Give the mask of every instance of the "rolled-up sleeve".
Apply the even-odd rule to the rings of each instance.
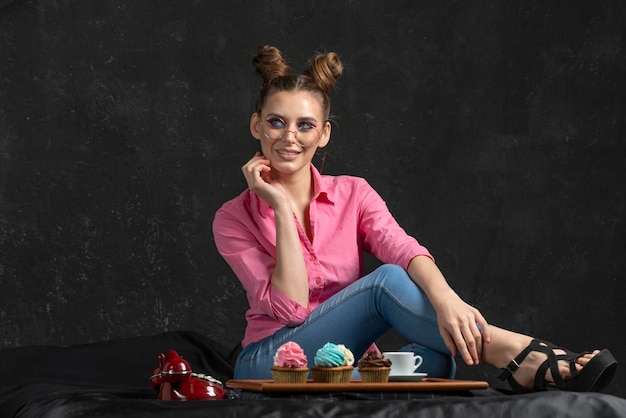
[[[273,242],[275,238],[275,232],[258,230],[260,226],[238,208],[224,206],[216,214],[213,223],[213,231],[218,251],[229,265],[242,284],[247,294],[250,309],[247,314],[248,318],[265,314],[284,326],[295,326],[301,324],[311,312],[284,294],[271,284],[271,273],[274,269],[275,263],[275,246]],[[260,242],[258,237],[262,237],[267,242]]]

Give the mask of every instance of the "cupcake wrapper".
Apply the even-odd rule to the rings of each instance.
[[[274,383],[306,383],[308,375],[309,369],[305,368],[272,367],[271,371]]]
[[[360,368],[358,369],[361,376],[361,381],[365,383],[384,383],[388,382],[389,372],[390,374],[390,368],[386,367],[380,368]]]
[[[314,382],[327,383],[342,383],[344,378],[344,374],[346,374],[346,370],[344,366],[336,367],[322,367],[316,366],[311,368],[312,375]],[[348,367],[352,369],[352,365]],[[351,369],[350,372],[351,375]]]
[[[343,369],[342,375],[340,381],[342,383],[349,383],[352,379],[352,375],[354,368],[353,366],[344,366]]]

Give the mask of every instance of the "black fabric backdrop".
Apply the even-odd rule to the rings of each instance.
[[[441,268],[457,291],[496,324],[535,334],[577,350],[607,346],[620,361],[626,358],[625,321],[626,224],[625,220],[626,8],[623,1],[573,3],[565,1],[292,1],[6,0],[0,3],[0,347],[78,344],[189,328],[233,348],[243,336],[246,299],[235,277],[216,252],[210,225],[216,208],[246,187],[239,168],[258,147],[248,133],[248,122],[259,85],[249,61],[259,44],[278,45],[295,67],[301,68],[314,51],[337,51],[347,67],[332,101],[336,121],[323,172],[364,176],[379,191],[401,224],[433,252]],[[626,380],[620,370],[608,391],[623,396]],[[404,343],[401,337],[390,332],[381,342],[383,349]],[[461,368],[461,374],[482,376],[486,371]]]

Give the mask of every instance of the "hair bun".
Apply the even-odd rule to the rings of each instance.
[[[311,62],[309,67],[305,72],[305,74],[313,78],[323,91],[327,94],[334,87],[338,78],[342,75],[343,69],[343,65],[338,55],[334,52],[330,52],[325,54],[318,54]]]
[[[253,64],[257,72],[261,77],[264,83],[267,83],[276,78],[284,76],[291,75],[291,70],[284,58],[281,51],[277,48],[269,45],[259,47],[256,55],[253,59]]]
[[[323,111],[327,120],[330,114],[330,101],[328,93],[335,85],[337,80],[343,72],[343,66],[337,54],[333,52],[318,54],[310,61],[307,69],[301,75],[294,75],[279,49],[273,46],[266,45],[259,48],[252,61],[257,73],[261,76],[263,83],[261,87],[256,105],[257,111],[261,110],[270,94],[279,91],[310,91],[321,95]]]

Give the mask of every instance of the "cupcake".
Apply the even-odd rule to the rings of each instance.
[[[297,343],[290,341],[280,346],[276,352],[274,359],[274,364],[271,370],[274,383],[306,383],[309,370],[307,366],[307,359],[302,348]]]
[[[353,366],[355,359],[352,351],[342,344],[338,344],[337,347],[343,352],[344,356],[343,368],[344,368],[343,375],[342,373],[341,383],[348,383],[351,381],[354,368]]]
[[[345,355],[338,345],[328,342],[318,350],[314,359],[314,365],[311,369],[313,378],[314,381],[324,383],[342,383],[344,380],[344,375],[346,368],[344,365]],[[354,366],[348,366],[351,372]]]
[[[357,363],[359,373],[361,377],[362,382],[367,383],[387,383],[390,371],[391,361],[373,350],[369,350]]]

